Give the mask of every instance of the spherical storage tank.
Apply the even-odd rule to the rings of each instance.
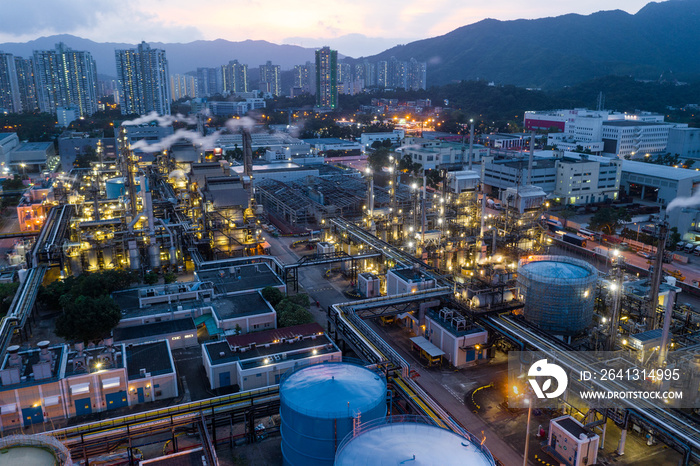
[[[414,466],[429,465],[452,466],[492,466],[496,463],[488,449],[472,436],[463,436],[435,425],[426,420],[417,419],[404,422],[400,419],[396,422],[393,418],[399,418],[403,416],[394,416],[382,422],[363,424],[359,435],[353,437],[351,433],[343,442],[338,449],[335,466],[388,465],[406,464]]]
[[[386,417],[386,382],[384,377],[361,366],[344,363],[323,363],[302,368],[287,376],[280,385],[280,403],[282,450],[285,465],[300,466],[333,465],[336,448],[345,436],[352,431],[354,418],[362,423]]]
[[[125,188],[126,178],[124,177],[117,177],[110,179],[106,180],[105,184],[106,198],[109,199],[116,199],[126,194],[126,186]],[[141,189],[138,179],[135,182],[135,190],[138,194]],[[148,181],[146,181],[146,189],[148,189]]]
[[[597,278],[597,269],[583,261],[562,256],[531,256],[520,261],[517,280],[521,294],[524,300],[524,315],[527,320],[542,329],[556,335],[572,335],[582,332],[591,324],[593,313],[595,289]]]

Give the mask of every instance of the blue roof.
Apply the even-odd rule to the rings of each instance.
[[[0,133],[0,140],[2,140],[6,138],[10,137],[17,134],[15,133]]]
[[[386,382],[381,376],[361,366],[344,363],[325,363],[306,367],[295,372],[284,380],[280,387],[280,394],[281,402],[297,412],[324,418],[343,418],[352,417],[358,410],[363,413],[385,402],[386,388]]]

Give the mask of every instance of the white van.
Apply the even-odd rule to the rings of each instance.
[[[685,247],[684,250],[686,253],[692,253],[695,248],[696,246],[697,245],[691,242],[688,242]]]

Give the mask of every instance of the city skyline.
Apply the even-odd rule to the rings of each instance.
[[[527,10],[512,0],[498,0],[485,7],[462,6],[456,7],[444,0],[430,3],[420,2],[387,2],[379,4],[362,0],[348,9],[334,2],[312,2],[303,9],[293,7],[286,3],[265,2],[265,9],[253,2],[231,6],[206,1],[194,11],[182,0],[169,1],[167,10],[158,4],[138,4],[131,0],[118,4],[105,3],[98,8],[84,0],[73,0],[69,2],[42,1],[6,5],[3,11],[6,26],[0,34],[0,42],[22,42],[53,34],[72,34],[101,42],[120,42],[125,40],[186,43],[198,40],[225,39],[235,41],[251,39],[311,47],[329,46],[342,54],[356,57],[374,54],[396,45],[445,34],[457,28],[489,18],[501,20],[530,19],[574,13],[585,15],[603,10],[620,9],[633,15],[647,4],[647,0],[625,0],[616,2],[614,8],[601,0],[588,0],[574,5],[550,0],[538,0],[530,4]],[[231,27],[231,18],[247,18],[244,23]]]

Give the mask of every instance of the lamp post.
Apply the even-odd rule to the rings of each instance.
[[[25,163],[21,163],[20,166],[21,167],[23,171],[23,175],[22,179],[25,179],[26,177],[26,165]]]
[[[528,414],[526,428],[526,437],[525,442],[524,453],[523,466],[527,466],[528,460],[529,451],[530,429],[531,425],[532,403],[532,399],[530,391],[526,388],[521,395],[519,391],[517,384],[513,386],[513,391],[516,396],[524,396],[524,401],[528,406]]]

